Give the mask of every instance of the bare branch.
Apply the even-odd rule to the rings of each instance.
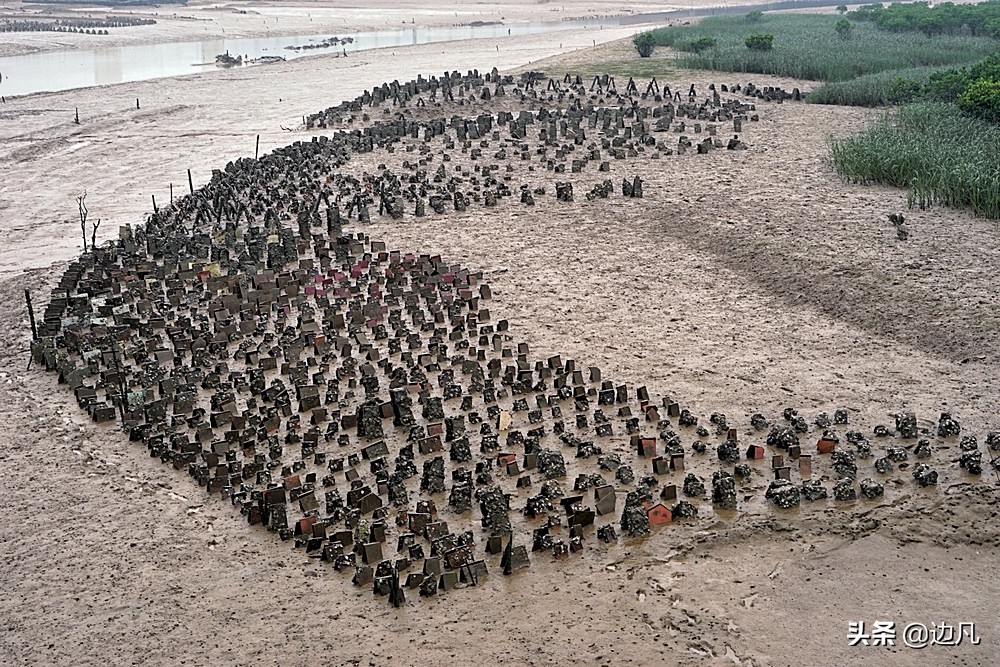
[[[86,190],[81,196],[77,197],[81,228],[83,239],[83,249],[86,254],[87,251],[86,220],[89,212],[85,203],[85,199],[87,195]]]

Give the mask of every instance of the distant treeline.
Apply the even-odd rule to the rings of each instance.
[[[863,5],[854,11],[847,13],[848,18],[857,21],[871,21],[878,29],[893,32],[921,32],[929,37],[945,34],[954,35],[985,36],[1000,39],[1000,0],[989,0],[976,4],[956,4],[948,2],[930,7],[926,2],[902,3],[894,3],[884,6],[878,3]]]

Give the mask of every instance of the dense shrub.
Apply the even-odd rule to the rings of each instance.
[[[636,34],[633,40],[636,49],[640,56],[641,57],[646,58],[651,56],[657,43],[652,33],[648,32]]]
[[[773,47],[774,36],[770,34],[759,33],[746,36],[745,43],[747,48],[756,51],[770,51]]]
[[[699,53],[716,46],[717,40],[713,37],[705,36],[696,40],[679,44],[676,45],[677,50],[695,53]]]
[[[920,81],[902,76],[897,74],[888,87],[885,104],[900,104],[915,101],[921,98],[924,93],[924,86]]]
[[[981,80],[1000,80],[1000,54],[995,54],[971,66],[939,72],[930,78],[928,89],[928,96],[939,101],[950,102],[954,101],[960,96],[974,83]]]
[[[853,24],[846,19],[840,19],[835,26],[835,31],[842,40],[846,40],[849,39],[853,30]]]
[[[1000,81],[988,79],[978,79],[968,86],[962,93],[957,96],[956,102],[959,108],[968,113],[981,119],[995,123],[1000,122]]]
[[[971,81],[966,67],[959,69],[950,69],[939,72],[930,77],[927,88],[928,99],[944,102],[953,102],[968,86]]]

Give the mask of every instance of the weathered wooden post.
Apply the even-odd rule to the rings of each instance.
[[[29,315],[29,319],[32,332],[32,340],[36,341],[38,338],[36,323],[33,308],[31,297],[29,289],[25,288],[24,292],[26,301],[27,310]],[[33,357],[33,354],[29,347],[29,359],[26,371],[30,370]]]
[[[24,292],[28,311],[30,324],[32,332],[32,339],[37,341],[38,337],[35,317],[34,315],[33,306],[29,289],[25,288]]]
[[[187,172],[189,183],[190,194],[193,195],[194,193],[192,174],[190,169],[188,169]]]

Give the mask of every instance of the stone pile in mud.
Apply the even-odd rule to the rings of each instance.
[[[32,347],[33,358],[60,377],[96,422],[117,422],[130,439],[240,509],[249,524],[262,526],[398,605],[408,589],[426,596],[529,566],[533,557],[561,560],[604,543],[644,536],[673,521],[744,511],[747,498],[763,494],[778,511],[808,502],[859,502],[888,493],[877,477],[913,466],[914,485],[932,486],[938,478],[932,464],[938,442],[961,437],[961,466],[970,474],[980,474],[982,451],[949,414],[931,431],[908,413],[872,432],[880,448],[850,425],[846,409],[808,420],[791,407],[773,422],[759,413],[740,426],[718,413],[704,417],[675,397],[654,396],[646,387],[615,381],[581,359],[535,357],[492,304],[492,290],[482,273],[442,257],[395,249],[362,231],[373,215],[405,223],[427,215],[462,215],[471,206],[584,207],[593,198],[643,198],[642,160],[682,154],[688,131],[706,136],[699,144],[719,148],[718,127],[756,119],[754,105],[713,93],[699,104],[696,92],[676,106],[670,89],[627,83],[620,95],[611,77],[598,77],[588,90],[579,79],[553,80],[533,72],[518,78],[472,73],[384,86],[306,120],[313,128],[356,124],[363,109],[394,103],[395,117],[299,142],[257,160],[239,160],[214,173],[208,185],[151,213],[144,225],[122,228],[118,241],[93,249],[71,265],[52,294]],[[631,170],[618,187],[602,174],[584,199],[585,178],[620,159]],[[990,433],[986,448],[1000,450],[1000,434]],[[675,144],[657,137],[671,131],[681,136]],[[483,104],[472,117],[459,112]]]

